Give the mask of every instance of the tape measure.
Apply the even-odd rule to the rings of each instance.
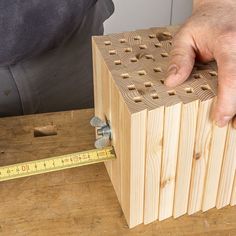
[[[5,166],[0,167],[0,182],[3,181],[25,177],[56,171],[77,167],[106,161],[116,159],[115,153],[113,147],[107,147],[102,149],[97,149],[69,154],[64,155],[60,156],[37,160]]]

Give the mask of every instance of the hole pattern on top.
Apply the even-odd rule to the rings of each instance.
[[[130,35],[130,38],[117,37],[113,39],[104,41],[105,48],[108,52],[110,56],[116,56],[120,59],[113,59],[114,64],[120,72],[120,78],[122,79],[129,80],[130,85],[126,85],[128,90],[132,95],[135,90],[139,95],[133,97],[133,102],[138,103],[147,101],[146,100],[147,95],[152,99],[160,99],[163,97],[158,94],[160,91],[167,96],[178,96],[178,87],[174,90],[169,90],[165,86],[164,81],[166,74],[166,65],[169,59],[161,60],[168,57],[169,57],[170,48],[172,47],[172,35],[168,32],[160,32],[156,33],[149,33],[145,36],[135,35],[136,36]],[[190,79],[196,79],[200,81],[206,82],[205,78],[207,74],[213,79],[217,79],[217,72],[212,68],[216,68],[210,64],[206,64],[196,63],[193,72],[190,77]],[[181,87],[182,93],[183,91],[190,96],[193,92],[196,96],[194,89],[191,87]],[[211,88],[208,84],[204,84],[199,86],[202,92],[211,90]],[[137,83],[132,84],[132,80],[137,81]],[[161,87],[161,91],[157,89]],[[145,94],[145,99],[142,98]],[[121,67],[117,66],[124,65]],[[136,65],[135,63],[139,61]]]

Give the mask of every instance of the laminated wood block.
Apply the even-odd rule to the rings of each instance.
[[[163,220],[170,217],[178,217],[187,213],[192,214],[200,210],[205,211],[215,206],[222,206],[235,203],[235,148],[233,144],[235,133],[231,126],[220,129],[212,122],[210,116],[211,108],[217,94],[217,67],[215,61],[207,64],[196,63],[191,74],[186,82],[174,89],[167,88],[164,84],[165,77],[172,45],[172,39],[176,31],[177,27],[168,27],[164,28],[154,28],[104,36],[93,37],[94,88],[95,100],[95,115],[110,122],[112,130],[112,143],[117,155],[117,159],[105,164],[129,227],[133,227],[142,223],[147,224],[157,220]]]

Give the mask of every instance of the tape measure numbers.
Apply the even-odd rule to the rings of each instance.
[[[64,155],[60,156],[37,160],[21,163],[5,166],[0,167],[0,182],[3,181],[30,176],[61,170],[77,167],[111,160],[116,158],[115,153],[113,147],[108,147],[101,149],[97,149],[81,152],[69,154]]]

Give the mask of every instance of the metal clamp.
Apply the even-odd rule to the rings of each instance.
[[[95,147],[99,149],[103,148],[109,145],[112,138],[112,131],[108,122],[108,121],[105,122],[101,120],[101,119],[97,117],[93,117],[90,122],[90,123],[92,126],[97,128],[97,135],[101,137],[96,140],[95,143]]]

